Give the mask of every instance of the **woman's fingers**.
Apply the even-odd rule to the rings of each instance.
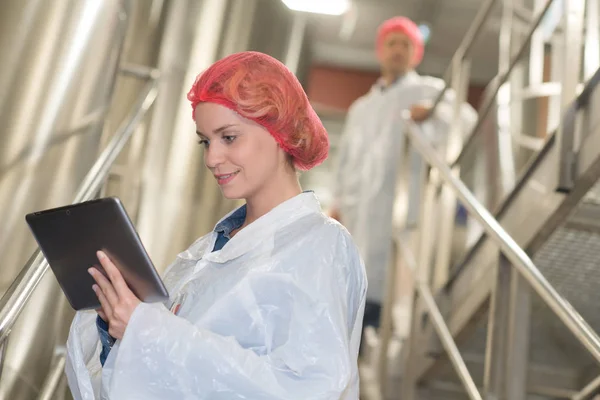
[[[99,311],[97,312],[105,322],[109,322],[108,315],[112,315],[112,307],[110,303],[101,288],[97,285],[93,285],[92,287],[96,294],[101,304],[101,309],[104,311]],[[104,314],[104,318],[100,313],[102,312]]]
[[[101,317],[100,318],[106,322],[108,322],[108,318],[102,307],[97,309],[96,310],[97,314]]]
[[[119,297],[125,297],[131,295],[132,293],[119,270],[118,270],[114,264],[102,251],[98,251],[97,254],[99,260],[107,274],[116,292]]]
[[[113,306],[118,303],[119,299],[117,293],[112,284],[99,270],[93,267],[88,270],[105,296],[108,302]],[[103,307],[105,312],[110,312],[105,308]]]

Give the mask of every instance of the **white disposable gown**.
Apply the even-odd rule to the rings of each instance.
[[[400,113],[416,104],[431,104],[437,97],[445,83],[438,78],[420,76],[414,72],[410,72],[387,88],[383,89],[380,83],[375,84],[369,93],[356,100],[349,110],[340,144],[337,170],[334,177],[333,193],[334,205],[340,212],[342,224],[348,229],[360,250],[366,268],[369,285],[367,300],[383,304],[386,270],[390,260],[393,228],[393,215],[396,185],[405,139],[404,127]],[[454,93],[448,90],[432,116],[420,126],[435,146],[443,147],[454,113]],[[465,132],[469,132],[477,117],[475,111],[467,104],[461,107],[462,120],[461,129]],[[414,184],[419,176],[422,160],[412,152],[410,164],[412,178],[411,191],[418,191]]]
[[[75,399],[147,400],[226,399],[358,399],[357,361],[366,292],[366,280],[363,264],[348,232],[336,222],[324,216],[313,193],[304,193],[283,203],[239,232],[219,251],[211,252],[217,236],[212,233],[200,239],[178,257],[166,273],[165,282],[171,294],[170,304],[140,304],[133,313],[123,338],[115,343],[102,369],[99,362],[100,345],[96,329],[94,312],[78,312],[72,324],[67,346],[68,351],[66,373]],[[172,312],[181,303],[177,316]]]

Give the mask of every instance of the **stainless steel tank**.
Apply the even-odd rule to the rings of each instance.
[[[3,94],[0,105],[0,217],[3,222],[0,227],[0,287],[3,292],[23,266],[34,249],[35,244],[24,222],[24,215],[32,211],[70,203],[77,188],[99,153],[103,130],[110,131],[111,127],[103,123],[109,114],[116,122],[119,116],[107,107],[115,88],[116,75],[132,16],[140,15],[133,10],[140,5],[127,0],[66,0],[57,2],[8,0],[3,2],[3,10],[0,17],[0,55],[4,61],[0,67],[0,88]],[[68,325],[72,315],[53,275],[49,272],[41,282],[10,335],[0,381],[0,399],[34,399],[46,375],[56,346],[64,344]],[[146,7],[156,6],[155,1],[147,1]]]
[[[185,248],[195,239],[211,230],[218,219],[235,206],[236,202],[224,200],[213,178],[205,172],[201,149],[195,145],[194,128],[186,93],[196,75],[217,59],[231,53],[248,49],[262,51],[284,61],[288,50],[293,15],[281,2],[276,0],[66,0],[52,2],[38,0],[5,0],[0,18],[0,93],[0,215],[0,292],[6,291],[36,246],[23,220],[26,213],[71,202],[77,188],[104,145],[124,118],[142,84],[138,79],[116,74],[120,66],[139,64],[157,68],[161,74],[158,97],[151,114],[142,123],[129,146],[118,160],[103,194],[123,197],[156,266],[162,270],[178,252]],[[64,344],[72,314],[52,273],[48,273],[39,285],[10,336],[0,380],[0,399],[35,399],[47,372],[56,346]],[[303,40],[299,52],[308,49]]]

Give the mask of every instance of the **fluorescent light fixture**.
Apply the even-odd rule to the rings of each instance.
[[[350,4],[350,0],[281,0],[288,8],[292,10],[312,13],[332,15],[340,15],[345,13],[349,8]]]

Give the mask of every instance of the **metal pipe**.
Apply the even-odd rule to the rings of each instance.
[[[515,4],[513,9],[514,13],[514,16],[518,18],[522,21],[527,23],[531,23],[533,21],[534,15],[530,10],[521,4]]]
[[[157,79],[152,79],[146,86],[125,123],[113,137],[94,165],[92,167],[80,187],[73,202],[76,203],[92,199],[95,194],[99,191],[112,165],[130,138],[139,122],[145,115],[155,100],[157,95]]]
[[[465,34],[450,63],[443,75],[443,79],[445,83],[444,87],[439,93],[430,110],[430,114],[432,114],[437,106],[443,98],[446,91],[450,86],[449,80],[451,79],[453,66],[461,64],[460,62],[470,49],[476,36],[480,31],[492,10],[493,5],[495,4],[496,0],[487,0],[487,2],[481,5],[472,23]],[[456,61],[459,64],[455,64]]]
[[[98,192],[112,165],[133,133],[136,126],[152,105],[157,95],[157,82],[154,78],[147,85],[126,121],[120,128],[92,167],[81,185],[73,202],[77,203],[93,199]],[[17,278],[11,285],[0,301],[0,343],[6,339],[27,302],[48,268],[48,263],[38,248]]]
[[[584,67],[584,82],[592,78],[600,64],[600,50],[597,45],[600,40],[599,27],[600,27],[599,14],[600,14],[598,0],[586,0],[585,25]]]
[[[63,378],[64,374],[64,370],[66,363],[66,349],[62,349],[56,353],[55,359],[45,380],[37,400],[52,400]]]
[[[4,363],[7,349],[8,345],[8,337],[4,340],[0,341],[0,378],[2,374],[4,370]]]
[[[288,43],[288,49],[285,55],[284,63],[293,74],[298,75],[298,68],[303,47],[305,40],[306,30],[308,19],[305,13],[294,13],[292,27]]]
[[[478,133],[478,132],[494,103],[500,87],[505,83],[514,68],[524,54],[535,31],[543,19],[555,0],[548,0],[546,4],[535,20],[531,29],[516,55],[512,60],[507,70],[503,73],[500,71],[492,80],[492,89],[486,97],[480,109],[477,121],[471,132],[466,140],[462,150],[458,157],[452,164],[452,166],[456,166],[466,154]]]
[[[478,201],[461,180],[454,176],[450,168],[439,156],[434,148],[416,133],[417,127],[410,118],[409,112],[405,109],[403,118],[407,127],[406,132],[413,145],[422,156],[433,168],[437,169],[444,180],[453,190],[464,206],[477,220],[484,228],[488,236],[498,244],[501,250],[537,293],[596,360],[600,365],[600,338],[592,328],[587,324],[583,318],[553,287],[535,265],[526,253],[504,229],[483,205]]]
[[[561,115],[571,107],[573,99],[577,98],[577,87],[580,82],[582,47],[583,28],[585,11],[585,0],[563,0],[563,25],[564,33],[562,37],[562,49],[561,56],[563,65],[561,77],[561,92],[560,97]],[[557,191],[566,193],[572,190],[577,172],[575,160],[579,139],[579,131],[576,123],[569,127],[565,124],[560,124],[555,134],[556,140],[559,150]]]
[[[587,399],[590,395],[594,394],[596,391],[600,386],[600,376],[598,376],[587,385],[579,392],[575,394],[571,397],[571,400],[583,400]]]
[[[120,66],[120,71],[121,73],[140,79],[157,79],[160,73],[157,68],[154,68],[142,65],[132,64],[127,63]]]
[[[445,323],[444,319],[427,284],[415,278],[416,282],[416,287],[426,306],[430,315],[435,329],[452,363],[452,364],[471,400],[482,400],[481,395],[464,361],[448,327]],[[412,252],[402,239],[397,241],[404,259],[416,278],[417,264]]]

